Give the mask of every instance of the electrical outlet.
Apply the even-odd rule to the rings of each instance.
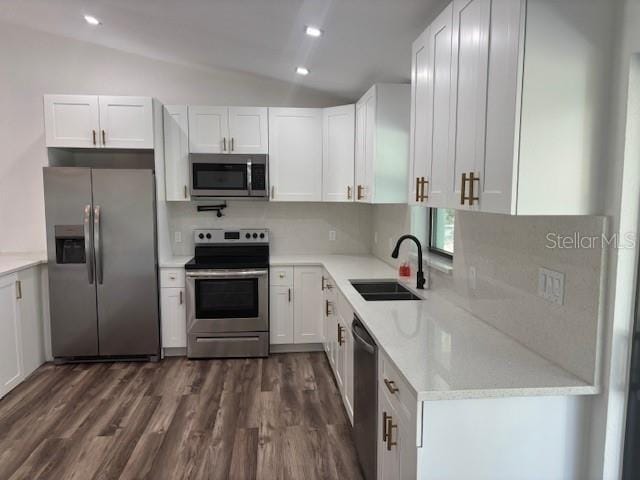
[[[335,241],[336,239],[336,231],[332,230],[330,231],[329,232],[329,240],[331,241]]]
[[[565,277],[564,273],[559,272],[544,268],[539,268],[538,287],[538,296],[552,303],[559,305],[564,305],[564,289]]]
[[[469,287],[472,291],[476,289],[476,280],[477,278],[476,273],[476,269],[474,266],[470,266],[469,269],[469,273],[468,277]]]
[[[174,242],[177,243],[182,243],[182,235],[181,231],[175,231],[174,234]]]

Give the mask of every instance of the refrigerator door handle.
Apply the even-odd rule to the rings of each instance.
[[[96,266],[96,280],[98,284],[103,284],[103,265],[102,260],[101,237],[101,227],[100,220],[101,208],[99,205],[94,207],[94,243]]]
[[[84,233],[85,257],[87,267],[88,277],[89,284],[94,284],[94,279],[93,256],[93,250],[91,244],[91,205],[86,205],[84,209],[83,221]]]

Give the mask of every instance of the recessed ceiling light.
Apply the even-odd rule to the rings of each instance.
[[[85,20],[88,24],[96,26],[96,25],[100,25],[101,23],[96,17],[89,15],[84,15],[84,18]]]
[[[315,37],[319,37],[323,34],[322,30],[316,27],[312,26],[306,26],[305,32],[308,36]]]
[[[305,76],[309,74],[309,70],[307,68],[303,67],[297,67],[296,69],[296,73],[300,75]]]

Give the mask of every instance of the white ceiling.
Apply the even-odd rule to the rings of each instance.
[[[411,44],[447,0],[99,0],[3,0],[0,4],[0,20],[167,61],[218,69],[236,70],[302,84],[348,98],[357,98],[372,82],[409,80]],[[308,23],[324,29],[323,37],[315,39],[304,35],[304,27]],[[92,28],[82,19],[85,13],[101,19],[102,26]],[[306,78],[293,73],[297,65],[304,65],[312,71]]]

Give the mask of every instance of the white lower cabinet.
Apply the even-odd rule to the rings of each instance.
[[[40,267],[34,267],[0,277],[0,397],[4,396],[40,366],[45,361],[43,311],[42,306],[41,271]]]
[[[185,294],[184,288],[161,288],[162,335],[162,348],[186,348],[186,317]]]
[[[160,275],[161,328],[162,338],[162,348],[186,348],[187,343],[186,336],[186,303],[185,280],[184,269],[180,268],[161,268]]]
[[[271,269],[270,276],[270,341],[271,345],[284,344],[308,344],[323,343],[325,334],[322,311],[322,267],[306,266],[294,267],[276,267]]]

